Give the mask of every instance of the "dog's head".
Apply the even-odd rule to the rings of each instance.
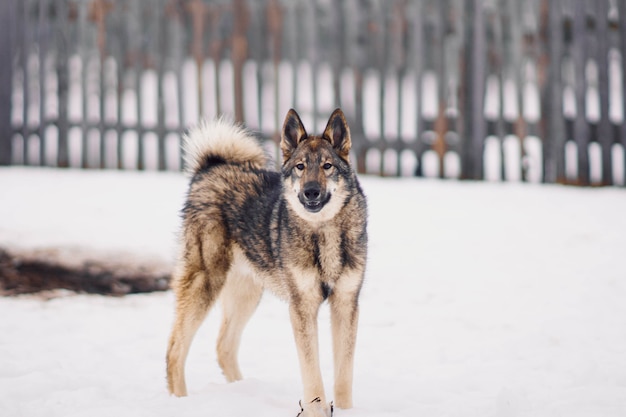
[[[349,160],[349,153],[351,145],[350,132],[343,113],[340,109],[336,109],[332,114],[322,135],[318,136],[308,135],[297,113],[292,108],[286,116],[281,137],[281,147],[283,155],[282,173],[285,181],[285,191],[288,202],[300,217],[312,222],[326,221],[334,217],[342,207],[349,193],[346,186],[352,172]]]

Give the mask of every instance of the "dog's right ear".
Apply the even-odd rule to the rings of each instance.
[[[287,114],[283,125],[283,129],[281,135],[281,148],[283,155],[283,161],[286,162],[291,156],[293,152],[301,141],[307,137],[307,134],[300,118],[296,111],[294,109],[290,109]]]

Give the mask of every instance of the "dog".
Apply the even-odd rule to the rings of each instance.
[[[281,133],[282,166],[279,173],[270,168],[271,161],[253,135],[241,126],[220,119],[191,129],[184,139],[185,161],[191,176],[187,198],[182,213],[181,253],[171,284],[176,300],[176,312],[167,352],[167,379],[170,393],[179,396],[187,395],[184,371],[187,354],[195,333],[217,299],[221,298],[223,317],[217,343],[218,362],[228,382],[242,379],[237,357],[242,331],[258,304],[264,290],[268,289],[287,302],[299,360],[303,390],[300,416],[330,416],[333,405],[326,400],[319,363],[317,325],[318,309],[326,299],[330,305],[334,366],[334,405],[341,408],[352,408],[353,365],[359,312],[359,295],[363,283],[367,254],[367,205],[365,196],[350,162],[351,135],[341,108],[333,112],[322,135],[308,135],[297,112],[291,108],[286,116]]]

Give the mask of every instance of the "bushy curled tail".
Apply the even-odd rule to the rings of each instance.
[[[248,164],[254,168],[263,168],[267,166],[269,161],[263,148],[251,132],[239,125],[222,118],[211,121],[202,121],[183,136],[183,148],[186,171],[192,175],[202,169],[218,163],[233,163]]]

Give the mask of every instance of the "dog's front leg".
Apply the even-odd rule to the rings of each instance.
[[[293,301],[290,306],[290,316],[299,359],[304,395],[302,402],[303,405],[323,403],[323,407],[328,408],[328,416],[330,413],[330,406],[326,405],[325,396],[319,362],[317,317],[321,299],[312,299],[309,297],[299,297],[298,301]]]
[[[334,376],[335,382],[334,386],[335,404],[340,408],[351,408],[353,404],[352,399],[353,367],[359,312],[358,299],[362,278],[362,274],[344,276],[340,279],[329,299],[331,310],[331,323],[333,339],[334,369]]]

